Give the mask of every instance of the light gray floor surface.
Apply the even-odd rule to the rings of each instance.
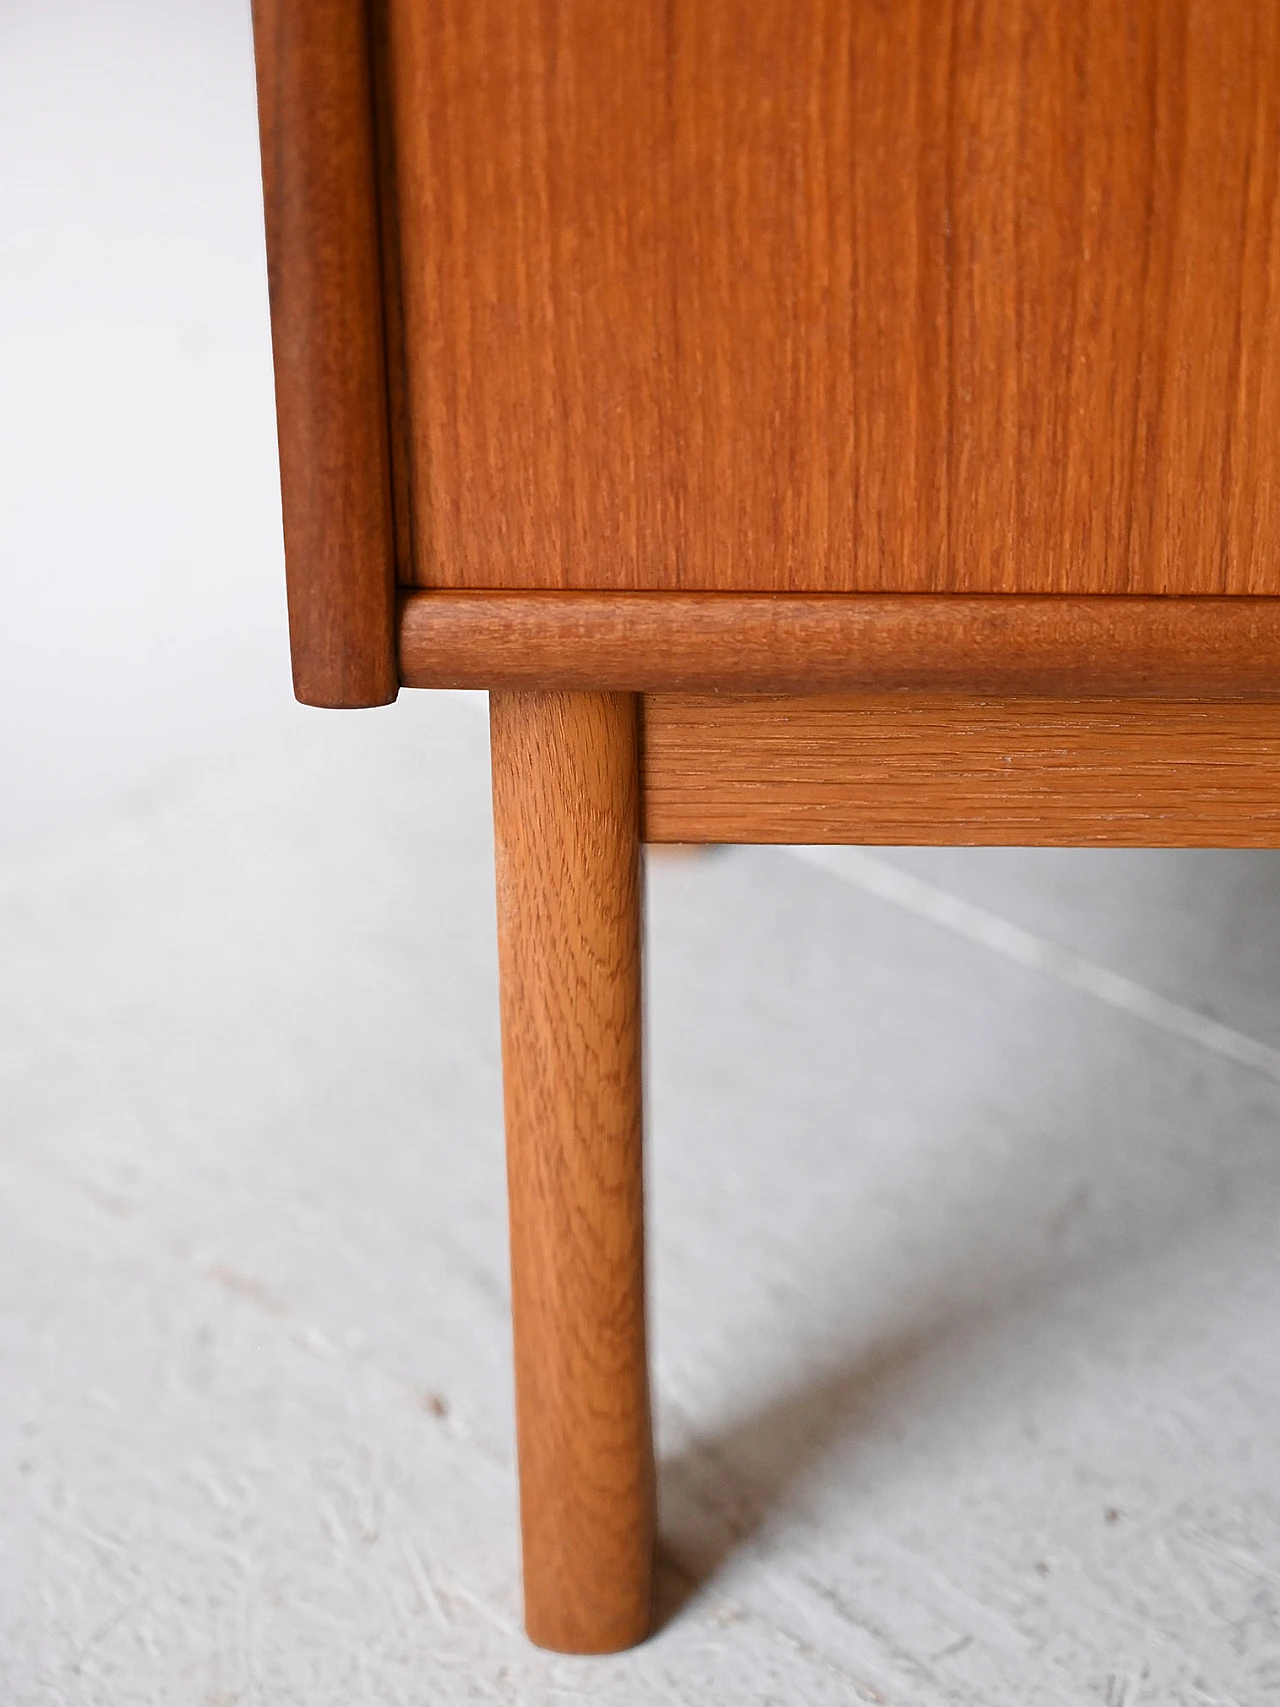
[[[0,880],[2,1606],[0,1694],[6,1704],[644,1703],[892,1703],[899,1707],[1268,1703],[1280,1698],[1280,1255],[1279,1251],[1280,858],[1270,854],[887,851],[829,870],[767,848],[653,857],[649,875],[652,1290],[663,1512],[662,1629],[630,1656],[583,1661],[538,1654],[520,1636],[484,702],[407,694],[393,710],[332,719],[162,794]]]

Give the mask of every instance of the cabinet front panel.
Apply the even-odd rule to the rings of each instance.
[[[449,587],[863,591],[1280,593],[1280,0],[387,0],[402,270],[414,580]]]

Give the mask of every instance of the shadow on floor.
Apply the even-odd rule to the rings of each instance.
[[[1224,1219],[1280,1211],[1280,1148],[1274,1142],[1277,1087],[1182,1044],[1153,1038],[1138,1021],[1096,1016],[1093,1055],[1057,1046],[1062,993],[1047,984],[1030,998],[1043,1001],[1042,1038],[1027,1034],[1026,1000],[1021,1005],[1022,1046],[1038,1060],[1011,1101],[998,1049],[990,1054],[991,1100],[985,1111],[970,1079],[966,1107],[954,1110],[954,1143],[974,1142],[966,1188],[940,1205],[921,1198],[919,1225],[901,1231],[901,1243],[924,1255],[903,1310],[882,1304],[879,1322],[869,1321],[860,1301],[876,1288],[862,1220],[835,1197],[821,1242],[825,1263],[797,1244],[793,1260],[807,1275],[803,1309],[826,1328],[827,1354],[810,1374],[780,1374],[773,1394],[710,1437],[688,1430],[684,1449],[663,1460],[658,1628],[716,1582],[730,1560],[785,1508],[824,1455],[855,1446],[873,1413],[918,1387],[928,1395],[930,1369],[950,1341],[1017,1336],[1028,1388],[1041,1378],[1053,1353],[1035,1327],[1065,1288],[1080,1284],[1105,1288],[1118,1333],[1126,1331],[1127,1273],[1186,1251]],[[1207,985],[1229,1002],[1240,918],[1257,900],[1258,879],[1280,875],[1280,858],[1266,870],[1227,859],[1223,873],[1245,877],[1238,909],[1220,891],[1213,899],[1222,952],[1198,950]],[[702,992],[704,1008],[723,1014],[750,987],[750,964],[766,960],[759,943],[746,942],[740,967],[732,949],[719,948],[718,987]],[[839,955],[839,912],[851,902],[834,884],[810,890],[814,931],[832,929],[833,953]],[[785,1050],[790,1020],[786,989],[765,1020]],[[978,1139],[985,1118],[1013,1128],[1011,1142],[994,1147]],[[773,1118],[787,1131],[786,1108],[752,1110],[757,1133]],[[1158,892],[1151,905],[1151,930],[1161,930]],[[709,1234],[733,1245],[732,1224]],[[957,985],[955,1002],[973,1001],[973,992]],[[1201,854],[1195,870],[1202,880],[1212,875]]]

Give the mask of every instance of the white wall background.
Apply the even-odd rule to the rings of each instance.
[[[18,858],[207,757],[232,751],[310,715],[293,704],[289,684],[251,37],[246,0],[8,0],[0,8],[0,767],[0,860]]]

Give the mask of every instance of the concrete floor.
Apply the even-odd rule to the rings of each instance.
[[[1280,1690],[1280,1334],[1280,991],[1280,858],[1267,854],[887,852],[832,872],[775,849],[654,857],[650,873],[652,1267],[663,1506],[663,1629],[631,1656],[583,1662],[537,1654],[519,1635],[484,702],[409,693],[392,711],[329,719],[317,733],[213,770],[10,871],[0,898],[4,1137],[0,1158],[5,1559],[0,1671],[10,1703],[677,1702],[972,1704],[1266,1703]],[[1085,958],[1010,954],[1047,938]]]
[[[897,1703],[899,1707],[1268,1703],[1280,1698],[1280,1251],[1280,855],[850,850],[822,863],[767,849],[653,860],[650,902],[652,1265],[663,1510],[663,1630],[632,1656],[588,1663],[538,1655],[519,1636],[484,705],[415,694],[388,711],[334,718],[289,704],[248,10],[237,0],[13,0],[0,11],[0,467],[0,1702],[5,1707],[255,1707],[459,1703]]]

